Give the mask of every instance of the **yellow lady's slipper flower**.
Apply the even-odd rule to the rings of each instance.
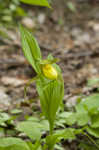
[[[52,80],[57,79],[58,75],[58,74],[55,68],[50,64],[46,64],[42,66],[42,70],[45,77]]]

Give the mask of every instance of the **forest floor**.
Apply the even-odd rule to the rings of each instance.
[[[88,95],[96,90],[97,85],[89,88],[87,85],[88,80],[92,78],[99,78],[99,18],[98,7],[88,6],[88,9],[85,8],[85,5],[83,9],[80,8],[76,13],[69,12],[65,10],[63,12],[61,6],[59,7],[56,6],[52,11],[41,8],[37,9],[30,9],[30,13],[32,17],[25,18],[21,21],[25,26],[32,27],[35,35],[39,43],[44,59],[50,52],[54,56],[60,59],[59,65],[62,68],[65,86],[65,92],[64,101],[70,105],[74,105],[78,96],[82,94]],[[20,40],[19,35],[19,31],[11,30],[7,31],[10,36],[11,40],[6,39],[4,40],[0,39],[0,80],[0,109],[4,110],[14,108],[18,104],[22,103],[22,106],[25,106],[24,93],[24,86],[29,79],[33,77],[35,73],[31,67],[27,62],[22,53]],[[32,85],[29,89],[27,93],[28,95],[28,99],[36,98],[37,94],[35,89],[35,85]],[[36,106],[39,107],[39,101],[36,101]]]
[[[86,5],[82,6],[78,5],[77,12],[74,13],[60,5],[55,5],[53,10],[49,10],[44,8],[39,8],[31,7],[29,10],[29,16],[22,19],[21,22],[23,25],[31,29],[37,39],[41,49],[42,54],[44,58],[50,53],[57,58],[61,59],[58,63],[62,69],[64,80],[65,89],[64,102],[67,106],[71,107],[75,105],[77,98],[81,95],[89,95],[92,93],[97,92],[99,85],[97,84],[93,85],[89,87],[88,85],[88,81],[94,79],[99,79],[99,7],[88,5],[86,8]],[[18,28],[15,29],[7,30],[8,35],[12,39],[4,39],[0,38],[0,110],[8,111],[14,108],[19,108],[23,109],[24,114],[31,114],[37,110],[40,110],[40,103],[35,88],[35,84],[31,85],[28,89],[27,94],[27,99],[24,99],[24,87],[28,80],[35,76],[35,73],[31,66],[28,63],[23,55],[22,50],[20,39],[20,36]],[[75,145],[76,143],[75,141],[66,149],[77,150]]]

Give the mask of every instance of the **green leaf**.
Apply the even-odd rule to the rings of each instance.
[[[19,0],[24,3],[29,4],[35,5],[48,7],[51,8],[47,0],[27,0],[29,1],[25,0]]]
[[[4,137],[5,135],[5,130],[2,128],[0,128],[0,137]]]
[[[0,113],[0,124],[4,123],[6,121],[10,120],[10,116],[6,113]]]
[[[96,94],[89,96],[86,98],[85,99],[82,103],[84,108],[90,113],[93,114],[97,114],[95,113],[99,112],[98,107],[99,109],[99,94]]]
[[[26,121],[19,123],[17,127],[17,131],[18,130],[25,133],[25,134],[33,140],[39,140],[41,136],[41,133],[42,125],[41,125],[38,123],[33,122],[29,121],[31,122],[27,121]]]
[[[25,134],[33,140],[39,140],[41,136],[43,131],[48,131],[49,129],[49,125],[47,120],[45,120],[39,121],[35,119],[36,120],[31,120],[32,118],[30,120],[26,121],[24,121],[18,124],[17,129],[18,130],[25,133]]]
[[[77,120],[76,117],[76,113],[70,112],[64,112],[60,114],[59,117],[64,119],[65,123],[65,124],[69,125],[73,125],[76,121]]]
[[[55,119],[57,110],[58,110],[59,106],[61,106],[64,94],[64,83],[63,78],[62,76],[60,67],[56,64],[54,64],[56,63],[52,64],[57,71],[58,73],[58,79],[54,80],[50,80],[45,78],[43,75],[37,80],[36,85],[38,93],[40,97],[40,101],[43,113],[46,118],[50,123],[53,129],[53,124]],[[52,55],[48,55],[47,60],[49,61],[53,61],[54,59]]]
[[[8,34],[7,31],[0,27],[0,36],[5,39],[7,39],[11,41],[11,39]]]
[[[90,120],[90,117],[87,110],[86,109],[86,108],[83,103],[86,101],[83,102],[82,100],[77,106],[76,104],[76,115],[77,123],[79,126],[83,126],[87,124]]]
[[[22,110],[20,109],[14,109],[9,112],[12,114],[18,114],[22,113]]]
[[[72,2],[68,2],[67,5],[68,7],[72,12],[76,12],[76,8],[74,4]]]
[[[23,8],[19,7],[17,7],[16,10],[16,14],[19,16],[23,17],[27,15]]]
[[[41,72],[39,61],[41,60],[41,54],[40,49],[36,40],[29,31],[20,25],[20,27],[21,39],[23,52],[25,56],[28,61],[32,66],[37,73],[40,74]]]
[[[29,117],[28,115],[27,121],[38,122],[39,122],[39,118],[32,116]]]
[[[74,133],[75,129],[73,128],[68,128],[61,130],[57,130],[55,134],[53,135],[58,137],[58,140],[65,139],[65,140],[68,139],[75,139],[75,131]]]
[[[89,134],[92,134],[90,135],[97,137],[95,138],[99,138],[99,128],[94,129],[96,128],[87,127],[87,129],[86,129]]]
[[[30,150],[35,150],[34,147],[34,143],[33,145],[31,141],[27,141],[27,145],[29,146]]]
[[[63,145],[62,147],[62,143],[61,145],[57,144],[56,143],[55,148],[57,150],[64,150]]]
[[[53,57],[52,54],[50,54],[47,56],[47,60],[52,63],[53,62],[54,62],[53,65],[56,69],[58,72],[59,73],[61,74],[62,72],[60,68],[54,61],[56,60],[57,63],[58,59]]]
[[[30,117],[26,120],[29,121],[40,124],[41,129],[43,130],[44,128],[44,131],[48,131],[49,129],[49,125],[48,120],[40,120],[39,118],[35,117]]]
[[[91,78],[93,79],[89,79],[87,84],[90,88],[91,87],[95,85],[99,85],[99,78]]]
[[[84,150],[97,150],[97,146],[96,148],[95,145],[91,144],[86,142],[87,143],[83,142],[80,142],[79,146],[78,147],[79,149]]]
[[[29,140],[27,143],[30,149],[31,150],[41,150],[41,145],[40,141],[36,141],[35,144],[32,144]]]
[[[10,137],[6,138],[1,138],[0,141],[0,150],[21,150],[19,149],[26,150],[30,150],[27,144],[22,140],[18,138],[15,138]]]
[[[88,123],[91,119],[92,117],[91,116],[98,114],[99,114],[99,108],[98,110],[99,106],[99,94],[95,94],[90,96],[89,96],[85,98],[84,97],[84,101],[83,99],[77,106],[76,104],[76,108],[78,119],[78,124],[80,125],[84,125]]]
[[[53,127],[53,123],[56,116],[56,113],[59,107],[62,102],[63,97],[64,93],[64,83],[62,77],[59,78],[61,79],[53,80],[51,81],[47,79],[42,76],[41,78],[37,80],[36,84],[37,86],[37,90],[40,97],[40,101],[42,109],[43,112],[46,117],[47,120],[49,120],[51,126],[52,125]]]
[[[88,124],[88,123],[90,120],[90,115],[89,117],[88,112],[85,112],[81,113],[76,113],[77,124],[80,126],[84,126],[84,125]]]
[[[56,131],[57,132],[50,136],[47,136],[46,140],[47,146],[48,144],[49,149],[52,149],[56,143],[58,143],[60,140],[65,139],[65,140],[70,139],[75,139],[75,132],[74,134],[75,129],[71,128],[69,128],[65,129]]]
[[[65,128],[66,123],[65,119],[61,118],[56,120],[55,121],[55,127],[58,128],[60,127]]]
[[[48,120],[43,120],[41,121],[40,122],[41,126],[42,124],[42,129],[45,131],[49,131],[49,125]]]
[[[93,115],[91,118],[91,127],[94,128],[99,128],[99,114],[95,114],[97,115]]]

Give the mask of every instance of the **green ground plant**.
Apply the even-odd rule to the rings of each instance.
[[[17,28],[17,24],[18,20],[22,19],[22,17],[28,16],[27,12],[24,8],[23,6],[22,8],[22,3],[27,4],[41,6],[47,7],[51,8],[47,0],[27,0],[29,1],[25,0],[9,0],[3,1],[5,0],[0,0],[0,34],[2,38],[5,38],[10,39],[7,33],[6,29],[11,29],[12,27],[12,29],[16,26]]]
[[[83,135],[87,137],[92,142],[86,144],[82,142],[80,142],[79,147],[83,148],[86,150],[89,148],[91,150],[96,149],[94,148],[99,149],[98,143],[99,133],[99,117],[98,119],[99,111],[99,94],[94,94],[94,95],[82,98],[75,107],[75,111],[63,111],[62,102],[64,94],[64,83],[61,70],[59,66],[56,64],[57,60],[58,59],[53,58],[51,54],[45,59],[43,61],[40,49],[36,40],[28,30],[20,25],[20,29],[21,37],[23,52],[26,58],[35,71],[37,75],[31,80],[29,81],[28,86],[31,82],[35,82],[37,91],[39,96],[41,105],[42,113],[41,118],[35,117],[30,117],[24,121],[20,122],[15,126],[12,121],[17,118],[16,117],[11,119],[11,117],[5,113],[1,113],[0,125],[2,126],[2,129],[8,126],[8,125],[13,126],[13,131],[16,131],[15,134],[23,133],[28,137],[26,141],[21,138],[17,137],[8,137],[0,139],[0,150],[11,150],[13,149],[18,150],[21,148],[24,150],[52,150],[57,149],[61,149],[60,144],[61,140],[72,140],[76,139],[76,135],[82,134]],[[20,113],[20,110],[16,110],[13,112],[17,113]],[[45,137],[42,136],[45,134]],[[25,91],[26,93],[26,89],[25,87]]]
[[[0,112],[0,134],[4,134],[5,137],[0,138],[0,150],[21,150],[19,149],[26,150],[52,150],[57,149],[62,150],[61,140],[73,140],[77,139],[78,140],[77,136],[82,135],[88,138],[92,142],[86,142],[83,137],[79,142],[79,148],[85,150],[95,150],[99,149],[99,94],[96,94],[89,96],[81,98],[79,100],[73,111],[64,111],[63,103],[64,91],[64,81],[62,75],[61,69],[56,63],[59,59],[54,58],[50,53],[47,58],[43,59],[38,43],[34,37],[27,29],[20,25],[20,29],[22,46],[23,52],[25,56],[29,63],[36,72],[36,76],[28,82],[25,88],[25,96],[27,88],[32,82],[36,84],[36,88],[39,96],[41,106],[42,114],[38,117],[33,116],[29,117],[24,121],[19,121],[15,126],[14,121],[21,112],[20,110],[15,110],[10,113],[15,115],[8,115],[8,113]],[[27,4],[31,4],[50,7],[47,1],[45,0],[43,5],[39,0],[35,2],[30,0]],[[10,134],[9,131],[9,126],[10,128]],[[21,1],[26,2],[25,0]],[[24,138],[25,136],[25,140],[23,140]]]
[[[15,22],[15,18],[26,15],[26,13],[25,13],[23,8],[22,8],[20,4],[20,0],[6,0],[6,2],[2,0],[0,0],[0,23],[1,27],[2,25],[6,27],[8,27],[14,24]]]
[[[0,140],[0,148],[1,150],[5,149],[9,150],[12,148],[17,150],[22,147],[22,148],[27,150],[28,149],[38,150],[39,149],[44,150],[48,149],[49,150],[53,150],[56,143],[60,141],[62,139],[74,139],[75,137],[75,129],[71,128],[68,128],[61,130],[54,131],[55,122],[56,116],[56,114],[59,108],[62,104],[62,102],[64,94],[64,82],[62,76],[61,70],[57,64],[56,63],[57,59],[54,59],[50,54],[45,61],[44,59],[43,61],[42,57],[39,46],[38,46],[37,42],[30,32],[26,29],[24,27],[20,26],[21,38],[23,51],[25,56],[37,74],[37,76],[32,79],[36,84],[37,91],[40,98],[41,107],[42,111],[42,115],[46,121],[45,124],[43,120],[39,121],[38,119],[34,120],[29,120],[19,123],[16,129],[21,132],[23,132],[30,138],[32,142],[29,141],[28,143],[18,138],[11,138],[13,137],[8,138],[4,138]],[[43,132],[46,132],[46,137],[43,139],[41,138]],[[34,141],[34,144],[31,143]]]
[[[50,6],[47,0],[41,0],[43,1],[39,0],[34,1],[36,0],[27,0],[29,1],[25,0],[6,0],[6,3],[4,0],[0,0],[0,26],[2,26],[2,25],[6,27],[8,27],[15,24],[15,18],[26,16],[26,13],[22,7],[21,4],[22,3],[34,5],[36,5],[48,7],[50,8]]]

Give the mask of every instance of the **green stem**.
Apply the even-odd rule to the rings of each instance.
[[[24,99],[26,99],[26,95],[28,86],[36,80],[37,80],[38,76],[37,76],[33,78],[28,81],[24,88]]]
[[[50,125],[50,130],[49,134],[52,135],[53,133],[53,124],[52,123],[48,124]]]
[[[47,150],[48,146],[45,144],[42,148],[42,150]]]
[[[95,141],[94,142],[93,138],[90,137],[87,133],[83,132],[83,134],[87,136],[90,141],[99,149],[99,147]]]

